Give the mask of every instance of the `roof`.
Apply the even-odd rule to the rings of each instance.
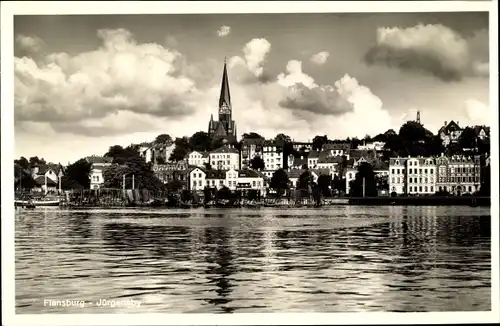
[[[47,177],[46,179],[44,176],[39,176],[34,179],[37,185],[45,185],[45,179],[46,181],[48,186],[52,186],[56,185],[56,182],[55,182],[51,179]]]
[[[319,153],[321,152],[314,150],[310,152],[309,151],[308,158],[308,159],[312,159],[319,158]]]
[[[194,171],[195,170],[199,170],[205,173],[206,173],[206,171],[207,169],[199,167],[200,166],[193,166],[189,168],[188,171],[190,173]]]
[[[490,134],[490,127],[482,126],[474,126],[473,128],[477,135],[482,131],[480,130],[484,130],[487,136],[491,135]]]
[[[395,162],[398,161],[400,162],[400,166],[404,165],[409,158],[395,157],[397,158],[390,158],[389,161],[389,165],[395,165]]]
[[[373,170],[387,170],[389,169],[389,165],[385,162],[378,160],[373,164]]]
[[[319,168],[321,169],[312,169],[308,170],[311,172],[315,172],[314,173],[319,176],[322,175],[330,175],[330,171],[331,170],[327,169],[322,168],[324,169]]]
[[[323,145],[323,150],[349,150],[350,148],[350,143],[328,143]]]
[[[87,162],[94,164],[101,164],[112,163],[113,159],[114,158],[109,157],[97,156],[88,156],[90,157],[86,157]]]
[[[206,175],[206,179],[225,179],[226,177],[226,171],[222,170],[207,170],[205,171]]]
[[[343,162],[344,158],[343,156],[335,156],[331,155],[330,151],[323,151],[319,153],[319,158],[318,163],[334,163],[339,164]]]
[[[305,156],[297,158],[295,157],[293,161],[293,166],[301,166],[305,164],[307,164],[307,157],[303,157]]]
[[[376,151],[374,150],[366,150],[352,149],[349,154],[351,158],[358,159],[362,157],[363,157],[367,160],[371,159],[376,157]]]
[[[237,149],[233,147],[229,147],[228,145],[224,145],[211,152],[210,154],[225,154],[223,153],[231,154],[229,153],[235,154],[239,154],[238,150]]]
[[[63,170],[61,165],[59,164],[47,163],[49,164],[40,164],[35,166],[39,168],[38,169],[37,175],[44,175],[47,171],[52,170],[56,175],[60,174],[58,173]]]
[[[219,101],[219,108],[223,106],[225,103],[230,109],[231,107],[231,100],[230,93],[228,76],[227,72],[226,61],[224,64],[222,79],[221,84],[221,89]]]
[[[238,177],[243,178],[245,177],[250,178],[255,178],[264,177],[264,175],[258,171],[257,171],[250,169],[245,169],[243,170],[239,170],[238,173]]]
[[[287,173],[289,178],[291,179],[294,178],[298,178],[305,172],[309,170],[303,169],[297,169],[295,170],[291,170]]]
[[[462,130],[457,123],[452,120],[447,124],[439,129],[438,133],[443,133],[448,134],[452,132],[453,131],[457,131]]]

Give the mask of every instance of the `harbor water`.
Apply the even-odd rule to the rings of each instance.
[[[63,209],[55,208],[17,209],[15,215],[16,313],[182,313],[315,312],[429,311],[486,311],[491,309],[491,280],[490,209],[478,207],[447,207],[355,206],[339,205],[317,209],[193,209],[189,210],[119,209]]]

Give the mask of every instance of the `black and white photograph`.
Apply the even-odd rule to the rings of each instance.
[[[498,96],[497,5],[495,1],[353,2],[296,3],[292,2],[233,3],[215,2],[122,2],[103,2],[104,10],[93,3],[2,3],[2,291],[5,325],[176,324],[234,324],[343,322],[338,316],[358,316],[358,322],[415,323],[426,316],[429,323],[438,321],[433,313],[445,313],[454,322],[498,322]],[[280,314],[293,314],[297,318],[279,319]],[[373,320],[369,313],[387,313]],[[161,313],[156,320],[143,317]]]

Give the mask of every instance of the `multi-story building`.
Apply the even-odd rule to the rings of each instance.
[[[316,167],[317,166],[318,169],[327,169],[329,170],[331,175],[339,175],[340,172],[341,174],[341,169],[343,165],[345,160],[345,156],[332,155],[331,151],[324,150],[319,153],[319,155]]]
[[[153,144],[143,143],[139,145],[139,154],[144,158],[147,163],[151,162],[154,164],[159,163],[157,164],[162,164],[169,161],[170,157],[176,146],[174,142],[172,141],[167,143],[157,144]]]
[[[187,154],[187,158],[189,166],[205,167],[209,162],[209,153],[205,152],[191,151],[191,152]]]
[[[103,186],[104,182],[104,172],[106,168],[112,164],[113,159],[110,157],[95,156],[91,156],[86,158],[86,162],[91,163],[91,169],[89,174],[90,182],[90,189],[99,189]]]
[[[249,169],[246,169],[237,171],[237,190],[247,190],[251,189],[255,190],[260,191],[261,195],[265,196],[266,190],[264,179],[264,175],[257,171]]]
[[[407,175],[406,171],[407,167],[406,162],[408,158],[397,157],[395,158],[390,158],[389,163],[389,191],[390,193],[394,192],[398,194],[403,194],[407,193],[407,179],[406,175]]]
[[[329,151],[331,156],[348,156],[350,149],[350,144],[348,143],[326,143],[328,144],[324,144],[322,150],[325,151]]]
[[[480,189],[481,172],[480,165],[480,156],[469,156],[457,155],[449,157],[442,155],[436,159],[437,171],[437,184],[436,182],[437,191],[443,191],[451,194],[458,195],[466,193],[474,193]]]
[[[297,142],[293,141],[293,149],[297,151],[301,151],[308,152],[312,150],[312,146],[313,146],[312,142],[308,141],[309,142]]]
[[[462,129],[458,124],[458,120],[457,122],[451,121],[449,123],[445,121],[443,126],[439,129],[438,134],[442,140],[443,146],[447,147],[449,144],[457,142],[463,130]]]
[[[242,140],[241,145],[240,155],[241,167],[243,169],[250,167],[250,161],[256,156],[262,156],[264,140],[260,138],[259,139],[253,138],[248,139],[246,138]]]
[[[389,168],[387,164],[381,161],[377,160],[378,161],[371,161],[370,163],[372,166],[375,176],[385,176],[389,177]],[[355,180],[357,173],[358,173],[357,166],[355,167],[351,167],[347,168],[345,172],[346,192],[348,195],[350,192],[350,182],[354,180]],[[358,161],[358,165],[359,164],[363,163]]]
[[[232,145],[227,145],[227,144],[209,153],[209,162],[212,168],[215,169],[220,170],[239,169],[240,164],[239,160],[240,156],[239,151]]]
[[[307,156],[302,155],[298,157],[296,157],[292,154],[291,153],[288,157],[288,169],[291,170],[298,169],[302,169],[307,166],[308,161]]]
[[[362,150],[371,150],[380,151],[384,150],[385,142],[377,141],[373,141],[375,142],[363,143],[363,145],[358,145],[357,149]]]
[[[206,170],[206,186],[210,188],[221,189],[224,185],[225,187],[226,179],[226,173],[227,171],[220,170],[216,170],[210,169],[212,170]]]
[[[187,160],[182,160],[177,162],[169,162],[165,164],[154,164],[152,168],[154,173],[156,177],[162,181],[163,183],[167,183],[175,181],[180,183],[182,189],[187,189],[189,186],[189,169]]]
[[[273,141],[267,141],[263,144],[262,153],[262,158],[265,164],[265,171],[274,171],[283,168],[283,150],[277,146]]]
[[[61,192],[61,181],[64,174],[62,166],[59,164],[55,164],[49,163],[47,164],[40,164],[34,165],[31,169],[31,173],[32,177],[35,182],[36,186],[34,190],[45,193],[58,191]]]
[[[407,159],[407,170],[406,179],[407,189],[406,193],[413,195],[428,195],[436,193],[436,180],[437,172],[435,158],[427,157],[416,157],[411,158],[411,157]]]
[[[198,191],[203,190],[206,184],[206,173],[205,169],[198,167],[194,167],[190,169],[189,174],[189,189],[192,190]]]
[[[318,167],[319,156],[320,152],[315,150],[313,150],[309,152],[307,158],[307,165],[309,169],[314,169]]]

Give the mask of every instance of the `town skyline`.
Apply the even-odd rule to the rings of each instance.
[[[461,125],[487,125],[489,112],[488,65],[488,13],[338,14],[182,15],[183,22],[178,15],[82,16],[47,16],[15,17],[15,157],[35,155],[63,163],[94,154],[105,153],[110,146],[152,141],[158,134],[166,133],[174,137],[190,136],[197,131],[206,131],[210,114],[216,115],[224,57],[228,58],[228,72],[232,95],[234,118],[238,125],[238,136],[254,131],[269,139],[281,132],[298,141],[307,141],[318,135],[326,135],[331,139],[362,138],[366,135],[374,136],[389,129],[397,130],[405,121],[414,120],[418,109],[425,127],[435,133],[445,121],[459,121]],[[401,43],[408,37],[416,39],[412,53],[402,50]],[[200,32],[186,25],[190,18],[205,27]],[[290,45],[285,41],[298,37],[304,40]],[[354,40],[347,36],[363,34]],[[69,43],[69,37],[80,41]],[[442,56],[451,60],[439,61]]]

